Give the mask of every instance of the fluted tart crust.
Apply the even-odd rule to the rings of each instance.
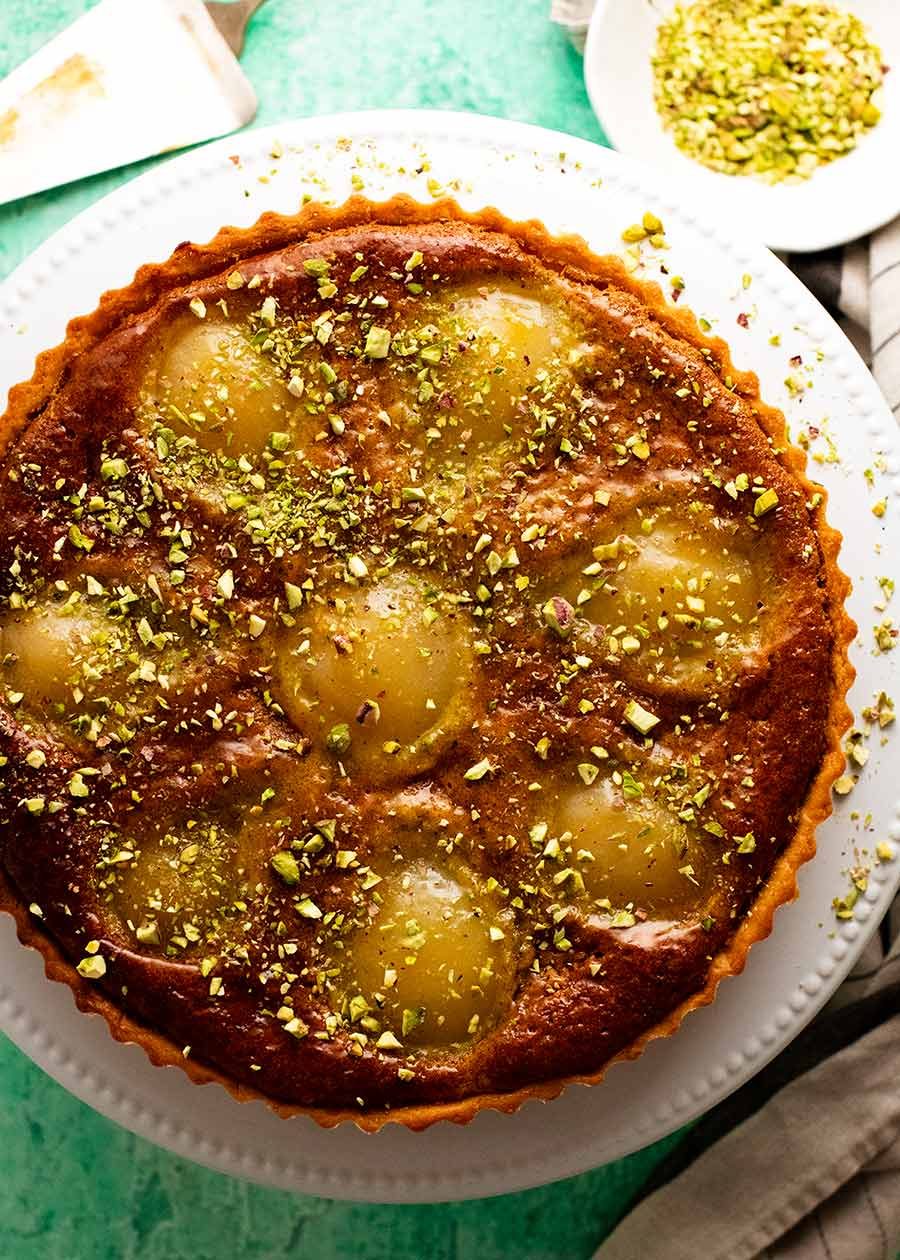
[[[569,1081],[592,1082],[713,997],[795,890],[842,767],[852,625],[823,497],[753,376],[734,369],[725,343],[703,337],[692,315],[576,240],[446,202],[353,200],[337,210],[314,206],[182,247],[70,325],[63,345],[39,357],[32,380],[13,389],[2,427],[0,578],[0,853],[2,904],[83,1009],[104,1015],[115,1038],[142,1043],[152,1060],[329,1125],[348,1118],[371,1130],[392,1118],[413,1128],[554,1095]]]

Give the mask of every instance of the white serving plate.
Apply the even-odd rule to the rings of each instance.
[[[578,231],[598,251],[619,250],[621,229],[650,208],[664,219],[671,246],[665,264],[687,281],[683,300],[729,338],[737,365],[758,370],[766,399],[784,408],[790,421],[829,416],[842,461],[816,468],[831,494],[830,517],[848,536],[841,561],[855,582],[851,610],[862,630],[853,655],[859,674],[853,695],[859,707],[881,689],[900,695],[900,650],[875,657],[871,651],[876,581],[900,556],[900,444],[895,424],[870,375],[838,329],[793,275],[762,247],[736,241],[659,176],[605,149],[558,133],[477,116],[429,112],[379,112],[298,121],[212,145],[162,165],[102,201],[49,240],[0,288],[0,408],[7,387],[30,375],[36,352],[61,340],[67,317],[92,309],[103,289],[127,283],[139,263],[164,259],[180,240],[206,241],[223,224],[250,225],[264,210],[294,211],[304,193],[341,203],[356,179],[375,198],[405,190],[428,202],[430,179],[455,190],[467,209],[494,204],[512,216],[541,218],[553,232]],[[393,1125],[370,1137],[348,1125],[327,1133],[305,1119],[279,1120],[260,1103],[238,1104],[218,1085],[197,1088],[177,1069],[154,1069],[139,1048],[114,1043],[101,1019],[77,1013],[68,988],[45,980],[38,956],[18,945],[9,919],[0,915],[0,1029],[69,1091],[131,1130],[176,1152],[220,1170],[272,1185],[336,1198],[405,1202],[471,1198],[521,1189],[584,1171],[656,1140],[705,1110],[745,1081],[797,1034],[843,978],[900,883],[900,861],[878,865],[850,923],[836,924],[830,901],[848,887],[845,873],[857,847],[900,834],[900,792],[890,754],[876,739],[860,786],[819,833],[820,855],[802,871],[800,901],[779,911],[772,939],[754,948],[744,976],[723,983],[716,1004],[691,1015],[675,1038],[653,1044],[638,1062],[614,1066],[604,1086],[571,1088],[552,1104],[529,1104],[512,1118],[484,1112],[466,1129],[444,1124],[415,1135]],[[789,398],[784,382],[789,354],[813,360],[817,349],[825,356],[814,368],[813,385],[800,400]],[[883,451],[887,470],[869,493],[861,472]],[[870,513],[867,498],[889,496],[888,514],[880,521]],[[850,808],[872,818],[870,831],[850,820]],[[759,311],[746,330],[736,325],[737,312]],[[780,348],[768,344],[775,328],[783,334]]]
[[[869,28],[891,72],[886,75],[882,95],[883,117],[850,154],[820,168],[807,181],[770,185],[751,177],[726,175],[707,168],[683,154],[663,127],[653,101],[652,54],[659,22],[680,0],[596,0],[585,48],[584,73],[591,104],[612,144],[620,151],[652,164],[664,178],[673,177],[690,190],[697,203],[707,206],[707,218],[747,232],[782,251],[800,252],[824,249],[865,235],[900,214],[900,37],[900,8],[895,0],[840,0],[841,6],[858,14]]]

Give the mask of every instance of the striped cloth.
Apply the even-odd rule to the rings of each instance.
[[[900,897],[851,974],[819,1017],[769,1066],[700,1121],[660,1167],[609,1239],[598,1250],[594,1260],[896,1260],[900,1257]],[[862,241],[813,254],[791,255],[785,260],[835,318],[869,366],[900,423],[900,217]],[[551,15],[581,52],[594,0],[552,0]]]
[[[788,1048],[752,1080],[700,1120],[654,1174],[614,1233],[598,1250],[594,1260],[830,1260],[894,1260],[900,1250],[900,907],[895,903],[881,929],[830,1004]]]
[[[834,316],[870,366],[895,416],[900,422],[900,222],[899,218],[872,234],[869,239],[818,253],[790,256],[786,261]]]
[[[869,309],[869,323],[872,340],[872,370],[896,418],[900,421],[900,218],[873,235],[870,242],[869,275],[870,290]]]

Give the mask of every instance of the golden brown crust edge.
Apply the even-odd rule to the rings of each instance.
[[[653,317],[670,333],[713,355],[757,413],[761,425],[783,451],[782,460],[806,491],[823,494],[814,516],[823,556],[834,635],[832,658],[832,691],[827,748],[803,807],[795,835],[774,866],[765,885],[729,943],[713,958],[705,985],[596,1072],[544,1082],[511,1092],[479,1095],[454,1102],[403,1107],[379,1113],[360,1113],[350,1109],[318,1109],[283,1104],[185,1056],[169,1039],[134,1020],[79,975],[54,942],[37,927],[0,869],[0,910],[14,917],[20,942],[42,954],[47,978],[69,985],[80,1011],[102,1016],[116,1041],[140,1044],[155,1067],[179,1066],[195,1084],[219,1083],[239,1102],[261,1101],[282,1118],[305,1115],[327,1129],[350,1120],[365,1132],[375,1132],[390,1122],[418,1132],[442,1120],[465,1125],[481,1110],[495,1110],[510,1115],[531,1099],[550,1101],[571,1084],[597,1085],[615,1062],[638,1058],[649,1042],[672,1035],[691,1011],[713,1002],[720,981],[743,971],[751,946],[771,934],[776,909],[798,897],[797,870],[816,853],[815,829],[831,814],[831,791],[845,764],[840,740],[853,721],[846,697],[855,675],[847,651],[858,629],[844,608],[852,584],[837,565],[842,535],[825,521],[826,497],[806,476],[806,455],[788,444],[784,414],[761,401],[757,376],[734,368],[726,342],[703,335],[692,311],[669,306],[659,285],[634,279],[615,256],[598,259],[579,236],[552,237],[539,221],[513,222],[492,207],[470,214],[449,198],[424,206],[403,194],[380,204],[355,196],[336,209],[312,203],[294,217],[267,213],[251,229],[224,227],[206,245],[180,244],[166,262],[141,266],[129,286],[103,294],[96,310],[69,322],[63,343],[38,355],[32,379],[11,389],[6,413],[0,419],[0,452],[22,431],[65,379],[69,363],[121,323],[151,305],[165,290],[215,273],[256,254],[269,253],[310,234],[370,224],[411,225],[453,221],[506,234],[528,252],[564,272],[570,268],[584,278],[613,276],[617,285],[639,297]]]

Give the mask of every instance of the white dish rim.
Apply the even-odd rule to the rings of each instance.
[[[801,901],[779,911],[772,940],[753,951],[745,976],[724,985],[716,1004],[694,1014],[674,1039],[655,1045],[636,1063],[614,1067],[615,1090],[608,1084],[586,1091],[574,1086],[556,1102],[530,1105],[511,1118],[486,1112],[465,1129],[441,1124],[417,1136],[391,1125],[374,1138],[348,1126],[329,1134],[300,1119],[280,1122],[260,1104],[238,1104],[216,1085],[199,1091],[180,1073],[153,1068],[136,1046],[119,1046],[100,1022],[77,1013],[65,987],[40,980],[40,965],[33,952],[20,949],[4,915],[0,924],[0,1029],[66,1088],[123,1126],[185,1157],[265,1184],[346,1199],[404,1203],[479,1197],[513,1191],[572,1175],[650,1143],[691,1119],[741,1084],[778,1052],[818,1010],[854,962],[900,882],[900,862],[874,868],[852,920],[837,926],[831,939],[817,932],[811,954],[779,966],[778,942],[792,942],[791,930],[811,909],[811,885],[820,901],[826,860],[829,877],[839,869],[826,850],[801,873]],[[816,341],[828,347],[828,378],[851,410],[850,436],[858,427],[868,441],[881,441],[888,455],[889,495],[894,514],[900,501],[900,444],[891,415],[863,364],[831,320],[789,271],[762,249],[733,241],[718,228],[710,231],[669,186],[663,199],[656,192],[653,172],[586,141],[520,123],[437,111],[374,111],[290,122],[231,138],[168,161],[86,210],[28,258],[0,289],[0,336],[12,336],[24,315],[38,322],[23,334],[25,347],[52,344],[46,300],[56,286],[70,286],[68,313],[81,313],[78,295],[85,292],[86,258],[102,269],[100,251],[144,262],[150,246],[134,239],[134,216],[219,215],[221,206],[244,208],[228,155],[237,155],[247,176],[270,165],[275,144],[332,167],[346,189],[347,172],[338,169],[348,150],[338,148],[342,137],[350,141],[350,153],[415,152],[420,142],[439,161],[465,154],[474,183],[459,193],[467,207],[493,179],[508,202],[524,188],[552,231],[575,218],[590,239],[589,209],[603,214],[603,196],[661,212],[674,235],[694,238],[738,275],[751,271],[783,313],[801,316]],[[888,782],[871,775],[859,791],[884,823],[884,833],[900,841],[900,807]],[[741,1007],[759,993],[767,995],[749,1033],[735,1029]],[[634,1112],[611,1123],[608,1109],[623,1092],[634,1097]],[[646,1082],[659,1085],[659,1064],[666,1065],[665,1098],[643,1105]],[[880,535],[900,554],[900,536],[891,516]],[[4,367],[0,386],[29,375],[17,366]],[[900,652],[876,659],[880,680]],[[527,170],[521,187],[511,181],[515,163]],[[222,208],[218,224],[247,217]],[[199,184],[208,207],[200,214],[194,201]],[[596,206],[592,176],[603,180]],[[859,530],[869,539],[873,527],[864,519]],[[385,175],[390,187],[402,185],[400,176]],[[859,656],[868,678],[870,658]],[[559,1142],[559,1130],[568,1130],[568,1140]]]

